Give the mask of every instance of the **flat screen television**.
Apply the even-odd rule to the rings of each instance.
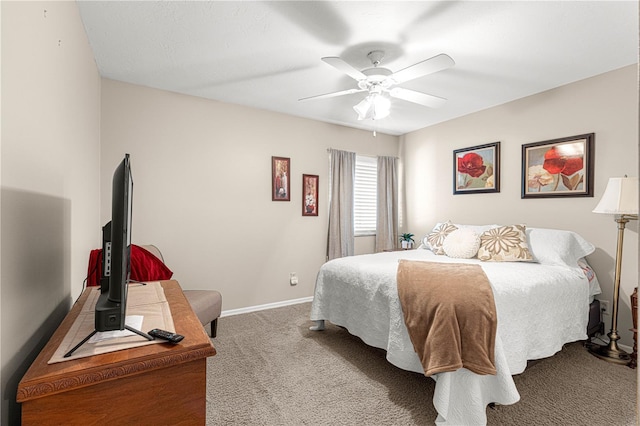
[[[112,182],[111,220],[102,228],[102,275],[100,285],[100,293],[95,308],[95,330],[63,356],[68,357],[96,333],[101,332],[120,330],[129,330],[148,339],[153,340],[149,335],[126,325],[126,307],[130,269],[133,182],[129,154],[125,154],[124,158],[114,172]]]
[[[95,306],[95,330],[101,332],[125,329],[126,307],[127,294],[130,271],[130,256],[133,190],[133,182],[129,154],[125,154],[125,157],[117,167],[113,175],[112,185],[111,220],[103,229],[103,277],[101,281],[101,293]]]

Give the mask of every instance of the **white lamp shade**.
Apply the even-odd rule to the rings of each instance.
[[[388,98],[381,95],[377,95],[374,100],[374,109],[375,107],[374,119],[381,119],[389,116],[390,112],[391,103]]]
[[[638,207],[639,199],[638,195],[639,187],[639,181],[638,177],[625,177],[623,178],[610,178],[604,193],[600,201],[593,211],[595,213],[627,215],[637,215],[639,210]]]
[[[358,114],[358,120],[370,119],[377,120],[386,117],[390,114],[390,101],[385,97],[377,93],[374,93],[369,95],[359,103],[353,107]]]
[[[373,112],[372,103],[369,96],[368,96],[352,108],[358,113],[358,120],[361,120],[373,118]]]

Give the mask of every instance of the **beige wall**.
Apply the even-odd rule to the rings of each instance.
[[[102,141],[101,148],[102,222],[108,221],[111,173],[125,153],[130,153],[134,184],[133,223],[133,244],[153,243],[160,248],[176,279],[187,289],[217,289],[223,294],[223,310],[232,310],[312,296],[316,275],[326,253],[328,148],[342,149],[368,155],[398,155],[398,137],[379,134],[375,137],[369,132],[228,104],[102,79]],[[273,202],[271,198],[271,156],[289,157],[291,161],[291,202]],[[319,217],[301,217],[302,174],[319,174]],[[289,272],[296,272],[299,278],[298,286],[289,286]],[[368,250],[364,239],[359,244],[359,251]]]
[[[2,23],[1,31],[2,49],[1,101],[2,115],[0,167],[1,199],[1,275],[0,279],[2,412],[0,422],[4,424],[19,424],[19,407],[15,402],[17,384],[28,367],[68,311],[74,299],[80,294],[87,269],[88,252],[99,242],[99,113],[100,79],[75,2],[4,2],[0,3]]]
[[[404,162],[406,187],[406,229],[422,238],[436,222],[450,220],[459,223],[478,224],[501,223],[524,223],[529,226],[574,230],[597,246],[596,252],[588,257],[602,285],[602,300],[612,300],[617,228],[612,216],[591,213],[604,191],[609,177],[638,176],[638,111],[637,66],[630,66],[621,69],[404,135],[401,142],[401,156]],[[591,198],[521,199],[521,148],[522,144],[595,132],[595,196]],[[494,194],[474,194],[452,195],[453,150],[497,141],[501,142],[501,192]],[[632,346],[630,295],[638,283],[638,221],[631,221],[625,234],[624,253],[618,329],[622,337],[621,343]],[[607,333],[611,323],[610,317],[605,317]]]

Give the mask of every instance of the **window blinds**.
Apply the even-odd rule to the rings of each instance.
[[[375,235],[376,231],[376,214],[377,192],[377,158],[357,155],[356,157],[354,189],[354,233],[357,236],[370,235]]]

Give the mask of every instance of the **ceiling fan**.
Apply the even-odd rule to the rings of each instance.
[[[446,99],[416,91],[395,86],[402,83],[449,68],[455,64],[452,58],[445,54],[440,54],[393,73],[390,69],[378,66],[384,56],[384,51],[375,50],[366,54],[373,66],[361,71],[357,70],[339,57],[323,57],[322,60],[357,81],[358,88],[351,89],[299,99],[299,101],[303,101],[327,98],[363,92],[368,92],[368,96],[354,107],[358,115],[358,120],[369,119],[381,119],[390,114],[390,101],[389,97],[393,97],[428,107],[435,108],[442,106],[446,101]]]

